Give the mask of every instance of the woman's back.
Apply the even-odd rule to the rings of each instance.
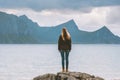
[[[64,29],[63,27],[62,32],[59,38],[58,43],[58,48],[59,52],[61,50],[69,50],[70,52],[71,48],[71,37],[69,33],[65,27]]]
[[[69,50],[70,52],[71,48],[71,38],[63,40],[62,35],[60,35],[58,42],[58,48],[59,52],[61,50]]]

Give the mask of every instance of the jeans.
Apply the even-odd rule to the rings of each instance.
[[[68,56],[69,58],[69,50],[64,51],[63,49],[61,52],[60,50],[62,61],[62,69],[65,69],[64,67],[65,67],[64,63],[65,65],[65,60],[66,62],[66,70],[68,70],[69,60]]]

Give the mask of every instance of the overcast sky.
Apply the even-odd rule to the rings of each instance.
[[[115,34],[120,36],[120,0],[0,0],[0,11],[4,11],[5,12],[14,14],[19,16],[24,14],[26,15],[35,22],[36,22],[41,26],[54,26],[63,23],[72,19],[75,21],[79,28],[79,29],[89,31],[93,31],[98,29],[105,25],[106,26]]]

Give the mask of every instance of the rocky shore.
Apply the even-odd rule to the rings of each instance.
[[[57,74],[52,74],[50,73],[38,76],[32,79],[35,80],[104,80],[104,79],[100,77],[96,77],[96,76],[85,73],[77,72],[64,72],[66,73],[62,72],[58,72]]]

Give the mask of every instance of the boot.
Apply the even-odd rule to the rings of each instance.
[[[62,68],[62,72],[65,72],[64,68]]]
[[[66,72],[68,72],[68,69],[66,69]]]

